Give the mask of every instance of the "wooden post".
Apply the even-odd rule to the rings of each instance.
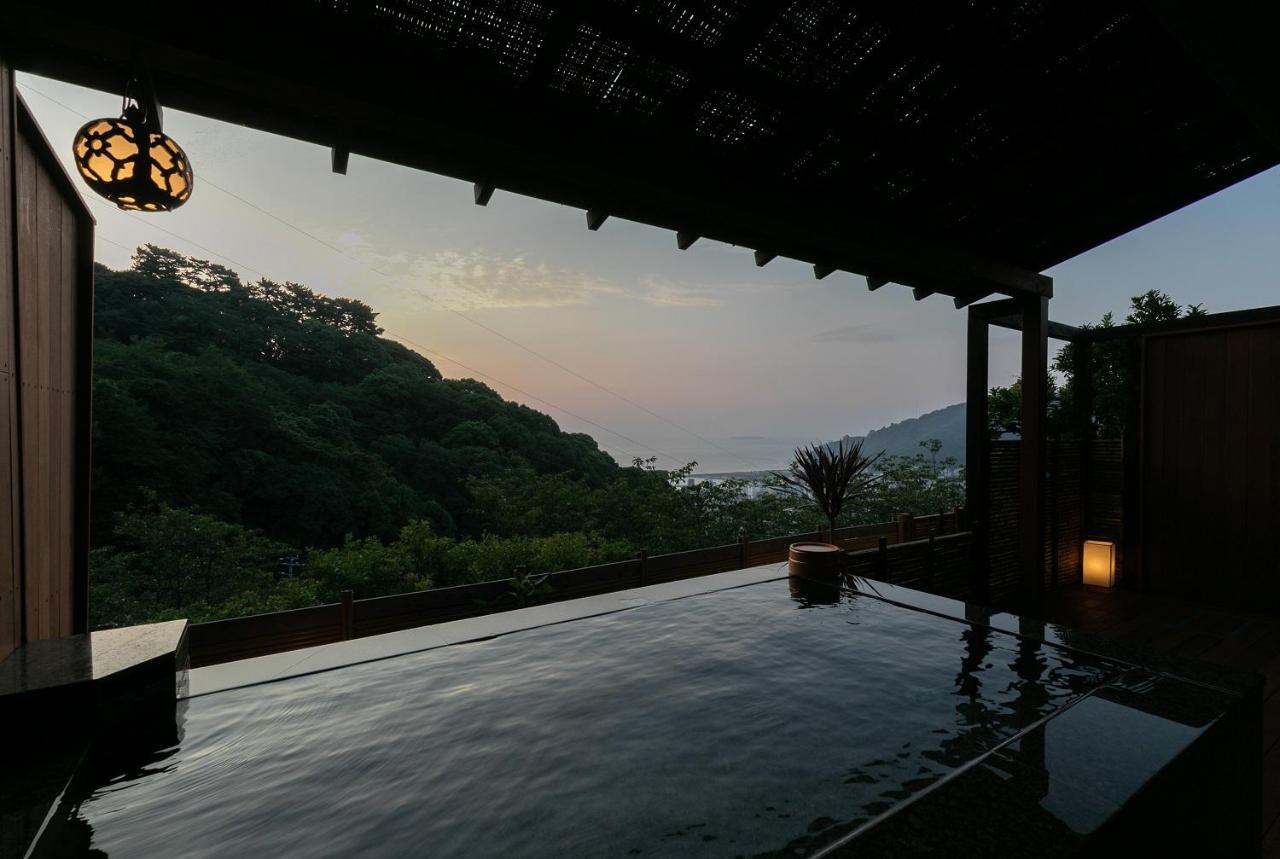
[[[914,537],[914,516],[910,513],[898,513],[896,518],[897,526],[897,543],[903,543],[911,541]]]
[[[988,377],[989,326],[979,306],[970,306],[968,318],[966,404],[966,495],[965,502],[972,538],[969,584],[969,598],[977,602],[987,602],[989,595],[989,566],[986,548],[989,480]]]
[[[934,589],[935,541],[935,536],[930,534],[927,540],[924,576],[924,584],[927,591],[932,593]]]
[[[744,569],[748,566],[749,550],[749,537],[745,534],[741,534],[739,538],[739,569]]]
[[[877,566],[879,578],[884,581],[888,581],[887,539],[883,536],[878,537],[877,556]]]
[[[638,567],[638,580],[640,585],[644,585],[646,580],[648,550],[641,550],[637,553]]]
[[[1125,423],[1122,438],[1123,473],[1121,574],[1119,584],[1123,587],[1146,590],[1148,583],[1141,555],[1143,510],[1141,493],[1142,469],[1141,458],[1142,410],[1144,367],[1144,337],[1138,334],[1127,341],[1127,368],[1128,378]]]
[[[1092,458],[1095,402],[1093,344],[1086,339],[1072,343],[1074,369],[1073,376],[1073,394],[1075,401],[1075,419],[1078,444],[1080,505],[1082,540],[1088,538],[1093,532],[1092,509]],[[1083,568],[1083,554],[1081,550],[1081,563],[1076,573],[1082,580]]]
[[[1020,589],[1022,598],[1033,605],[1042,597],[1044,582],[1044,483],[1048,348],[1048,298],[1043,296],[1021,298],[1021,421],[1019,516],[1019,557],[1021,574]]]
[[[1060,517],[1061,439],[1056,437],[1047,441],[1046,455],[1049,461],[1046,475],[1049,498],[1046,507],[1049,531],[1049,544],[1048,548],[1049,560],[1050,584],[1053,589],[1058,589],[1059,582]]]
[[[342,640],[349,640],[353,638],[354,628],[354,608],[353,591],[344,589],[340,594],[340,632]]]

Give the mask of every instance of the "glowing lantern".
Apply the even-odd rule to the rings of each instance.
[[[1115,585],[1115,547],[1113,542],[1101,540],[1085,540],[1083,548],[1083,579],[1085,584],[1110,588]]]
[[[76,166],[90,188],[122,209],[142,211],[169,211],[180,206],[190,198],[193,187],[193,173],[188,159],[182,148],[161,131],[161,113],[158,103],[148,87],[145,98],[130,97],[130,89],[137,81],[136,77],[126,89],[121,118],[92,119],[80,129],[73,144],[73,154]]]

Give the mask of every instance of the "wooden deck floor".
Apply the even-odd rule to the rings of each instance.
[[[1263,856],[1280,858],[1280,695],[1276,694],[1280,687],[1280,618],[1252,615],[1164,596],[1083,588],[1078,586],[1054,592],[1046,600],[1043,619],[1132,646],[1142,646],[1173,657],[1214,663],[1236,670],[1257,672],[1266,676],[1263,741],[1259,754],[1263,756]]]

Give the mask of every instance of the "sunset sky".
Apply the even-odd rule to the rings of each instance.
[[[389,335],[418,344],[448,377],[480,377],[503,394],[551,414],[567,430],[587,432],[618,459],[655,455],[663,467],[697,459],[701,471],[778,467],[796,443],[865,431],[963,400],[965,315],[942,296],[915,303],[909,290],[892,286],[870,294],[861,278],[838,272],[819,283],[808,266],[780,259],[758,270],[749,250],[702,240],[682,253],[669,232],[611,218],[598,232],[587,232],[583,212],[498,191],[487,207],[474,206],[468,183],[353,156],[346,176],[331,174],[327,149],[167,109],[164,129],[187,150],[197,175],[192,201],[174,214],[125,214],[83,188],[98,223],[97,259],[111,267],[125,267],[135,246],[148,241],[228,265],[247,279],[293,280],[328,294],[356,297],[373,305]],[[1109,309],[1122,316],[1130,296],[1154,287],[1213,312],[1280,303],[1280,174],[1279,167],[1048,271],[1056,279],[1050,317],[1070,324],[1094,321]],[[118,114],[120,97],[26,75],[19,77],[20,91],[69,169],[71,137],[86,118]],[[1016,334],[1002,331],[993,336],[991,383],[1004,385],[1016,374]]]

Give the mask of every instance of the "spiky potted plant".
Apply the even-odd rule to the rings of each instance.
[[[776,474],[784,491],[793,496],[810,501],[829,523],[829,539],[833,539],[837,520],[847,504],[867,489],[879,476],[869,472],[883,452],[866,457],[861,439],[849,443],[815,444],[795,449],[793,460],[787,471]],[[791,575],[824,578],[835,578],[843,565],[843,554],[834,543],[797,543],[791,545],[789,553]]]

